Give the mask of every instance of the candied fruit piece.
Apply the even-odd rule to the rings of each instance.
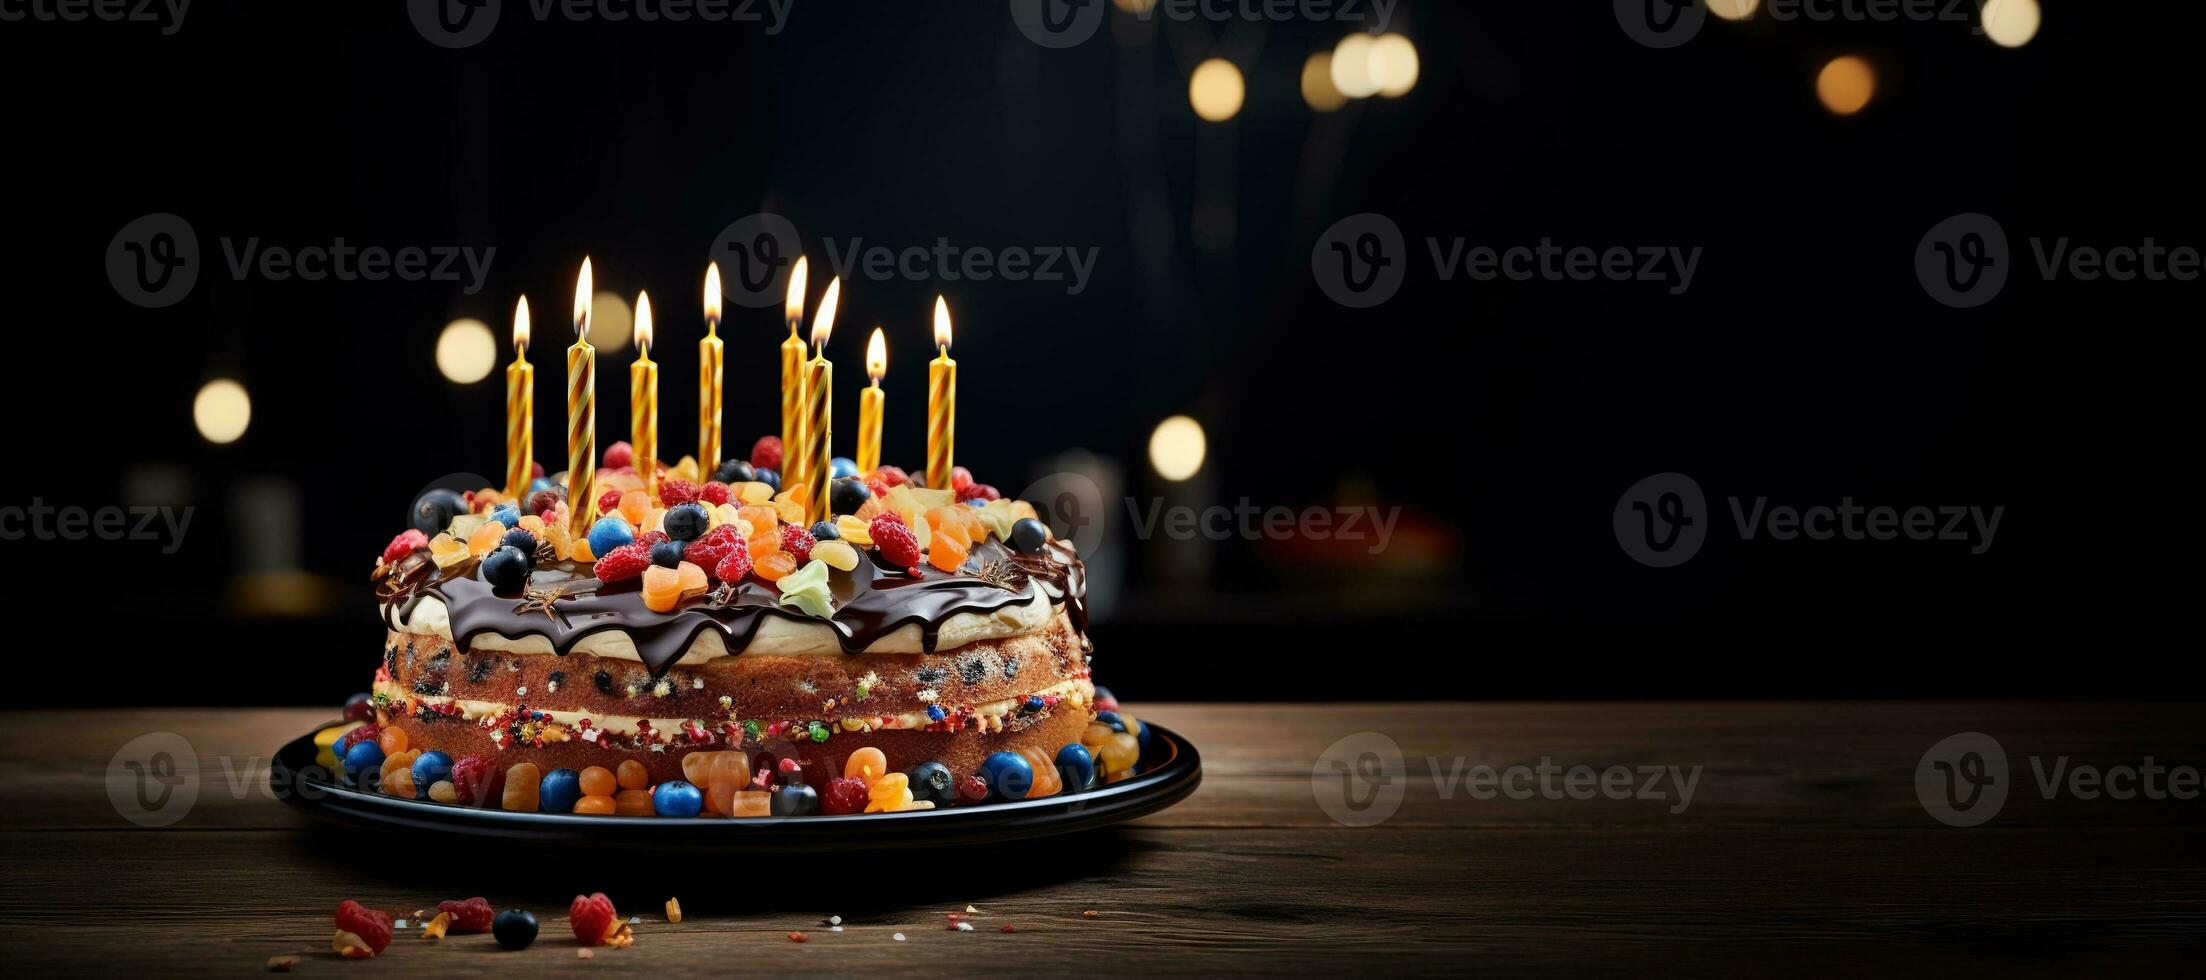
[[[409,738],[404,730],[394,727],[384,727],[380,732],[377,740],[387,759],[392,755],[406,750]]]
[[[647,608],[657,613],[668,613],[674,610],[681,597],[680,577],[681,573],[674,569],[654,565],[644,570],[642,586],[642,598]]]
[[[859,557],[855,549],[846,541],[832,539],[818,542],[811,551],[811,556],[815,559],[823,561],[832,568],[843,571],[853,571],[857,566]]]
[[[763,790],[737,790],[732,795],[730,806],[730,815],[737,817],[762,817],[771,815],[771,792]]]
[[[428,792],[429,798],[436,802],[449,804],[456,803],[458,799],[457,788],[451,780],[439,780],[430,786]]]
[[[738,517],[752,525],[755,534],[773,531],[779,518],[776,509],[768,503],[739,507]]]
[[[744,482],[733,485],[732,489],[737,499],[744,505],[762,504],[770,501],[774,494],[772,487],[764,482]]]
[[[534,812],[538,810],[541,775],[539,767],[533,763],[524,762],[513,765],[507,770],[501,803],[503,809],[516,812]]]
[[[681,768],[684,780],[698,786],[709,786],[708,776],[714,759],[723,753],[713,751],[689,752],[681,758]]]
[[[755,558],[754,575],[767,582],[776,582],[796,570],[796,558],[785,551],[777,551]]]
[[[579,815],[612,815],[616,813],[616,805],[614,797],[609,795],[588,794],[578,799],[572,812]]]
[[[469,553],[476,556],[484,555],[498,546],[507,529],[503,524],[493,520],[485,520],[469,537],[467,543]]]
[[[749,762],[744,752],[731,750],[716,754],[703,782],[692,780],[701,784],[716,787],[726,784],[741,788],[747,785],[750,779]]]
[[[1098,760],[1109,774],[1129,771],[1139,758],[1140,751],[1137,737],[1130,733],[1119,732],[1112,734],[1109,741],[1103,745],[1101,755]]]
[[[801,525],[805,523],[806,511],[803,503],[785,494],[776,498],[772,505],[780,521],[784,523]]]
[[[614,772],[601,766],[590,766],[581,771],[578,778],[579,788],[584,796],[604,796],[609,797],[619,788]]]
[[[782,551],[782,540],[773,523],[764,524],[762,529],[747,540],[746,548],[754,563],[768,555]]]
[[[841,516],[836,519],[836,526],[842,540],[857,548],[869,548],[872,544],[869,526],[870,518],[850,514]]]
[[[419,750],[407,750],[386,755],[381,767],[380,775],[387,780],[393,774],[394,770],[405,769],[410,771],[410,767],[420,754]]]
[[[413,781],[410,766],[385,773],[380,780],[381,791],[385,794],[403,798],[412,799],[418,795]]]
[[[847,757],[843,775],[847,778],[858,778],[870,788],[886,774],[888,770],[885,754],[878,748],[867,746],[855,750]]]
[[[968,554],[968,546],[959,539],[943,534],[935,539],[927,554],[929,563],[934,567],[945,572],[954,572],[962,565]]]
[[[677,569],[677,586],[682,594],[701,594],[709,589],[708,578],[703,568],[696,564],[684,561],[680,563]]]
[[[742,790],[742,784],[731,783],[715,783],[706,788],[705,794],[707,812],[723,816],[732,815],[733,800],[736,794]]]
[[[648,788],[649,784],[648,770],[639,762],[629,758],[620,762],[615,772],[618,787],[623,790],[643,790]]]
[[[615,814],[626,816],[653,816],[656,812],[650,791],[643,789],[622,789],[614,796]]]
[[[650,511],[650,498],[646,493],[639,489],[623,492],[616,509],[632,526],[641,526]]]
[[[909,786],[908,777],[903,773],[887,773],[871,785],[864,812],[894,812],[911,807],[914,798]]]

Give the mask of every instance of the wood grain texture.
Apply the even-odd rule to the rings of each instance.
[[[1804,704],[1625,704],[1155,705],[1139,712],[1188,736],[1205,754],[1204,786],[1184,804],[1121,828],[1005,850],[876,856],[854,865],[772,856],[702,868],[643,854],[621,865],[485,852],[435,835],[403,840],[324,831],[264,793],[267,753],[331,714],[320,710],[190,710],[0,714],[0,778],[15,794],[0,814],[0,923],[19,939],[9,959],[27,973],[242,973],[295,953],[300,973],[661,971],[1190,973],[1309,972],[1456,974],[1471,972],[2094,972],[2196,963],[2206,944],[2206,800],[2040,799],[2031,765],[2200,764],[2206,752],[2195,705]],[[480,935],[433,942],[403,932],[376,961],[342,963],[327,953],[330,911],[341,898],[406,911],[474,893],[539,912],[544,937],[527,952],[504,955]],[[2004,811],[1986,826],[1957,830],[1932,821],[1915,797],[1915,764],[1938,740],[1963,730],[1993,733],[2008,751],[2014,784]],[[130,738],[165,730],[190,741],[199,797],[180,823],[147,830],[125,821],[107,797],[107,762]],[[1463,777],[1475,766],[1538,765],[1700,768],[1692,801],[1473,794]],[[1404,755],[1400,809],[1373,827],[1340,826],[1319,805],[1312,772],[1336,739],[1381,733]],[[598,889],[642,920],[635,946],[578,961],[563,918],[567,898]],[[976,933],[946,931],[944,912],[980,907]],[[662,903],[679,896],[686,919],[666,924]],[[830,913],[846,917],[840,935],[820,923]]]

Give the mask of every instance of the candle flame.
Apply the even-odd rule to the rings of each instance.
[[[938,294],[934,308],[933,323],[934,338],[939,348],[946,348],[951,345],[952,335],[950,315],[944,298]]]
[[[531,328],[530,313],[527,299],[524,293],[518,300],[513,321],[513,342],[518,354],[524,355],[530,342]]]
[[[708,332],[720,322],[722,315],[722,291],[721,278],[716,261],[708,264],[705,280],[704,305],[704,314],[708,327]]]
[[[586,256],[582,264],[577,281],[573,310],[575,330],[582,343],[586,345],[591,312],[591,304],[594,293],[594,279],[592,271],[591,260]]]
[[[839,305],[840,281],[838,277],[831,281],[814,316],[811,339],[820,356],[824,357],[824,347],[830,336]]]
[[[633,333],[634,341],[638,349],[638,359],[648,361],[653,338],[653,318],[647,291],[640,291],[634,312]]]
[[[802,321],[808,282],[808,258],[800,254],[791,270],[785,302],[785,318],[792,333]]]
[[[865,361],[867,374],[877,384],[885,375],[887,357],[884,330],[876,325],[868,343]]]

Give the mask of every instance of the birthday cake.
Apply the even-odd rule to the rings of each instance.
[[[1069,543],[1054,538],[1029,504],[1006,499],[959,468],[946,487],[928,488],[891,465],[863,473],[836,459],[826,513],[809,522],[803,486],[780,487],[780,441],[771,435],[706,477],[688,458],[670,467],[635,455],[624,442],[608,448],[578,522],[560,481],[538,478],[527,493],[433,491],[415,504],[415,526],[390,541],[372,575],[386,631],[371,693],[353,709],[363,724],[330,738],[327,754],[350,782],[382,793],[494,808],[594,814],[746,816],[889,811],[1080,792],[1132,772],[1147,731],[1099,700],[1091,677],[1083,562]]]

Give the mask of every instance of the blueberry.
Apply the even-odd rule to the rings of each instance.
[[[812,786],[801,782],[794,782],[774,790],[770,800],[770,811],[773,816],[805,816],[817,813],[820,805],[819,794]]]
[[[375,739],[363,739],[354,743],[345,753],[342,764],[348,782],[355,783],[365,774],[377,774],[384,759],[384,753]]]
[[[928,800],[942,805],[955,801],[955,779],[953,773],[940,762],[929,761],[914,766],[907,773],[910,789],[916,800]]]
[[[453,761],[449,755],[440,751],[431,750],[423,752],[414,762],[411,771],[417,796],[425,796],[428,788],[437,782],[450,779]]]
[[[537,545],[537,538],[528,531],[516,527],[506,533],[501,539],[501,545],[519,549],[526,555],[533,556]]]
[[[870,488],[861,480],[854,478],[836,479],[830,486],[830,510],[837,515],[855,513],[872,495]]]
[[[1009,800],[1025,799],[1032,786],[1034,777],[1031,764],[1022,754],[1006,751],[999,751],[988,756],[982,763],[981,772],[991,791],[992,797]]]
[[[518,548],[510,546],[499,546],[484,558],[481,564],[481,575],[499,593],[518,593],[525,585],[529,574],[530,556]]]
[[[830,521],[821,521],[814,524],[810,529],[810,535],[817,541],[840,539],[840,531],[836,524]]]
[[[496,521],[508,529],[517,528],[520,517],[520,512],[517,506],[510,504],[503,504],[493,509],[487,517],[491,520]]]
[[[672,540],[685,542],[696,539],[704,534],[710,522],[710,515],[704,505],[694,502],[686,502],[669,509],[663,519],[663,529]]]
[[[755,470],[754,481],[764,483],[777,493],[781,490],[781,475],[778,471],[773,469],[760,468]]]
[[[1037,554],[1042,552],[1050,537],[1048,528],[1035,518],[1022,518],[1014,523],[1011,529],[1011,543],[1014,549],[1025,554]]]
[[[411,526],[427,535],[433,536],[444,531],[455,517],[469,512],[465,496],[458,491],[443,489],[430,489],[414,500],[411,513]]]
[[[683,780],[670,780],[659,784],[652,791],[652,800],[655,813],[663,817],[695,817],[701,812],[704,801],[703,793],[695,785]]]
[[[519,909],[507,909],[498,913],[494,919],[492,931],[497,944],[508,950],[526,949],[537,937],[540,928],[536,917],[528,911]]]
[[[650,559],[653,564],[668,568],[679,568],[685,548],[681,542],[670,540],[655,544],[650,551]]]
[[[571,813],[581,794],[579,783],[579,773],[572,769],[563,768],[553,770],[542,777],[539,788],[539,809],[546,813]]]
[[[748,461],[735,459],[724,461],[714,475],[714,479],[719,482],[730,484],[755,481],[757,472]]]
[[[858,469],[854,461],[849,458],[836,456],[832,458],[830,464],[830,477],[837,479],[858,476]]]
[[[598,519],[590,528],[587,538],[593,556],[604,556],[616,548],[631,543],[634,539],[634,532],[624,518],[616,515],[608,515]]]
[[[1097,768],[1091,754],[1083,744],[1071,743],[1061,748],[1054,759],[1066,790],[1078,792],[1093,788],[1098,775]]]
[[[532,497],[537,493],[559,489],[560,485],[556,483],[547,476],[533,478],[528,487],[528,495]]]
[[[1128,732],[1128,727],[1117,712],[1105,710],[1096,712],[1095,720],[1108,726],[1115,732]]]
[[[367,693],[363,692],[354,695],[347,699],[343,708],[343,718],[348,721],[371,721],[374,717],[373,698]]]

